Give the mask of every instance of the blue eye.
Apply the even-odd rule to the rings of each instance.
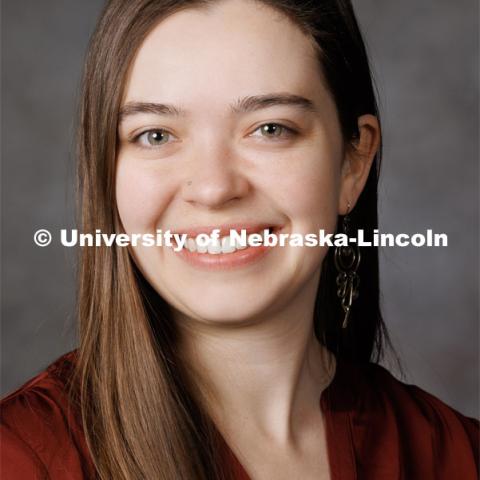
[[[168,143],[171,136],[170,132],[160,129],[155,129],[153,130],[146,131],[139,135],[135,140],[145,147],[153,147],[162,145]]]
[[[284,137],[288,137],[297,133],[292,129],[280,124],[276,123],[266,123],[257,128],[253,133],[252,136],[261,136],[265,138],[275,139]],[[256,132],[260,132],[257,135]]]

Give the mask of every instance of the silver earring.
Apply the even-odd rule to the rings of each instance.
[[[347,328],[349,316],[354,298],[358,298],[360,278],[357,272],[361,258],[360,251],[358,245],[349,245],[345,246],[335,246],[334,259],[335,266],[338,272],[336,279],[337,291],[337,295],[341,301],[341,305],[345,315],[342,324],[343,329]],[[349,230],[349,219],[350,202],[347,208],[347,212],[343,219],[342,226],[342,232],[348,236]]]

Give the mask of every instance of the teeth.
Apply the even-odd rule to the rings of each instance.
[[[223,237],[221,243],[221,247],[222,253],[233,253],[236,249],[235,242],[229,237],[231,236],[225,236],[227,237]]]
[[[208,247],[206,246],[201,245],[197,244],[196,245],[198,254],[199,253],[207,253],[208,249]]]
[[[216,240],[213,240],[209,243],[207,248],[209,254],[218,254],[222,253],[222,248],[221,244],[219,240],[215,239]]]
[[[190,252],[194,252],[197,251],[197,245],[194,239],[192,238],[188,238],[187,241],[187,248]]]
[[[242,250],[248,247],[247,246],[247,245],[242,245],[239,239],[236,239],[234,243],[235,243],[235,248],[238,250]],[[251,235],[247,235],[247,243],[248,245],[248,240],[250,236]]]
[[[188,238],[186,243],[186,247],[190,252],[207,253],[215,255],[221,253],[223,254],[232,253],[238,250],[242,250],[247,248],[250,236],[251,235],[247,235],[247,245],[241,245],[240,239],[235,240],[228,236],[223,237],[218,240],[210,240],[207,246],[202,246],[196,242],[196,240],[192,238]]]

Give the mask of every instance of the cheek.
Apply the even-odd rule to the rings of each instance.
[[[173,186],[168,175],[162,175],[149,168],[141,167],[128,159],[119,157],[117,166],[116,181],[116,198],[119,215],[126,233],[137,233],[154,232],[157,227],[159,218],[165,210],[172,196]]]
[[[328,153],[316,153],[303,157],[302,161],[298,162],[298,168],[291,168],[287,173],[276,178],[276,191],[281,210],[290,218],[295,228],[301,233],[316,232],[320,227],[330,232],[336,226],[338,200],[340,189],[340,173],[339,166],[341,162],[341,152],[330,152]]]

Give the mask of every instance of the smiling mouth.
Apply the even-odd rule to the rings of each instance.
[[[249,245],[249,240],[253,234],[257,234],[257,240],[263,240],[264,232],[275,233],[281,230],[283,226],[268,224],[251,224],[240,223],[219,226],[205,227],[173,232],[187,235],[186,245],[174,253],[177,257],[194,268],[203,271],[235,271],[239,269],[249,268],[255,265],[260,265],[264,258],[269,257],[269,253],[277,249],[272,246],[263,245],[263,241],[256,242],[257,246]],[[218,230],[218,239],[213,238],[213,230]],[[203,233],[202,238],[209,241],[200,242],[198,236]],[[238,242],[238,236],[243,235],[242,242]],[[231,234],[234,230],[235,235]]]
[[[255,232],[248,234],[242,234],[237,232],[237,234],[230,234],[216,239],[208,238],[208,242],[202,241],[198,238],[188,238],[185,248],[192,253],[208,254],[212,255],[223,254],[229,254],[249,248],[256,248],[264,245],[259,240],[257,235],[265,233],[271,233],[271,228],[267,228],[260,232]]]
[[[200,229],[196,229],[183,233],[188,235],[185,245],[180,251],[198,255],[228,255],[254,248],[259,249],[272,248],[263,245],[263,235],[278,232],[282,227],[275,225],[262,224],[253,226],[239,226],[205,227]],[[218,238],[213,238],[212,233],[214,230],[218,230]]]

